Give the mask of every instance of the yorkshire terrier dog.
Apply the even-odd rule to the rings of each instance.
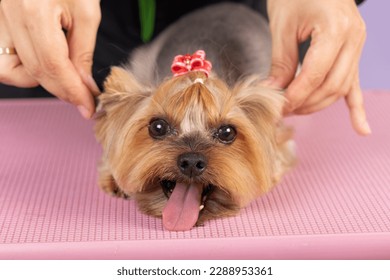
[[[232,216],[277,183],[294,162],[294,154],[291,148],[291,130],[283,126],[281,114],[284,99],[281,91],[262,86],[261,79],[266,76],[270,66],[270,37],[266,21],[257,13],[239,4],[225,3],[203,8],[183,17],[167,29],[152,42],[132,53],[128,64],[122,67],[113,67],[105,83],[96,118],[96,135],[103,148],[103,155],[99,169],[99,184],[102,189],[112,194],[123,197],[132,197],[136,200],[140,210],[150,215],[161,217],[164,229],[177,231],[188,230],[210,219]]]

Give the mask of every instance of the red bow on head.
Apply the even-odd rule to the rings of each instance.
[[[192,55],[188,54],[184,55],[177,55],[174,59],[171,68],[172,72],[174,76],[178,76],[182,75],[191,71],[200,71],[205,73],[207,77],[208,77],[211,70],[212,66],[211,62],[205,59],[206,56],[204,51],[202,50],[198,50]]]

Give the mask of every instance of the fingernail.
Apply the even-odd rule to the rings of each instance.
[[[293,111],[292,111],[289,109],[285,107],[283,109],[282,115],[283,113],[283,116],[288,117],[288,116],[292,116],[293,115]]]
[[[82,75],[82,79],[85,84],[92,93],[92,94],[96,96],[100,94],[101,93],[100,90],[92,76],[89,74],[85,74],[85,72],[82,72],[81,77]]]
[[[86,77],[87,81],[86,81],[89,88],[94,94],[95,95],[99,95],[101,93],[99,88],[95,81],[91,75],[89,75]]]
[[[272,76],[269,77],[260,83],[264,86],[273,86],[275,82],[275,78]]]
[[[369,123],[366,121],[365,121],[361,123],[361,127],[366,134],[370,134],[372,133]]]
[[[100,94],[101,94],[100,90],[92,76],[92,75],[85,71],[84,69],[80,68],[78,72],[79,72],[80,75],[83,82],[92,93],[92,94],[96,96]]]
[[[292,106],[291,102],[287,99],[286,99],[283,106],[283,115],[287,116],[288,115],[292,115],[294,111],[295,108]]]
[[[90,119],[91,114],[84,106],[80,105],[78,106],[77,107],[81,115],[86,119]]]

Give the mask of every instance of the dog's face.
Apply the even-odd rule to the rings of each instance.
[[[130,73],[120,68],[113,68],[111,74],[105,84],[105,92],[100,96],[101,110],[97,118],[96,133],[104,151],[100,172],[102,173],[100,183],[102,187],[114,189],[113,184],[126,194],[135,197],[140,209],[145,213],[163,218],[164,227],[169,230],[187,230],[209,219],[234,215],[238,210],[269,189],[281,175],[280,150],[277,140],[277,123],[279,119],[283,98],[280,93],[259,86],[256,80],[250,79],[230,89],[219,79],[211,77],[207,79],[200,73],[191,73],[165,81],[157,88],[149,88],[139,84]],[[194,82],[196,78],[203,78],[205,84]]]

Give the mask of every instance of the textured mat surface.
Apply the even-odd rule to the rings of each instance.
[[[169,232],[163,230],[161,220],[147,216],[139,212],[134,202],[109,197],[100,191],[96,184],[96,167],[101,151],[94,138],[92,122],[83,120],[72,106],[53,100],[0,100],[0,259],[9,258],[90,258],[94,259],[149,258],[221,258],[280,258],[284,259],[307,258],[390,258],[390,92],[366,92],[366,105],[373,135],[367,138],[356,136],[350,127],[347,110],[342,102],[314,115],[294,118],[289,120],[295,127],[299,163],[273,191],[255,201],[236,217],[208,222],[203,226],[187,232]]]

